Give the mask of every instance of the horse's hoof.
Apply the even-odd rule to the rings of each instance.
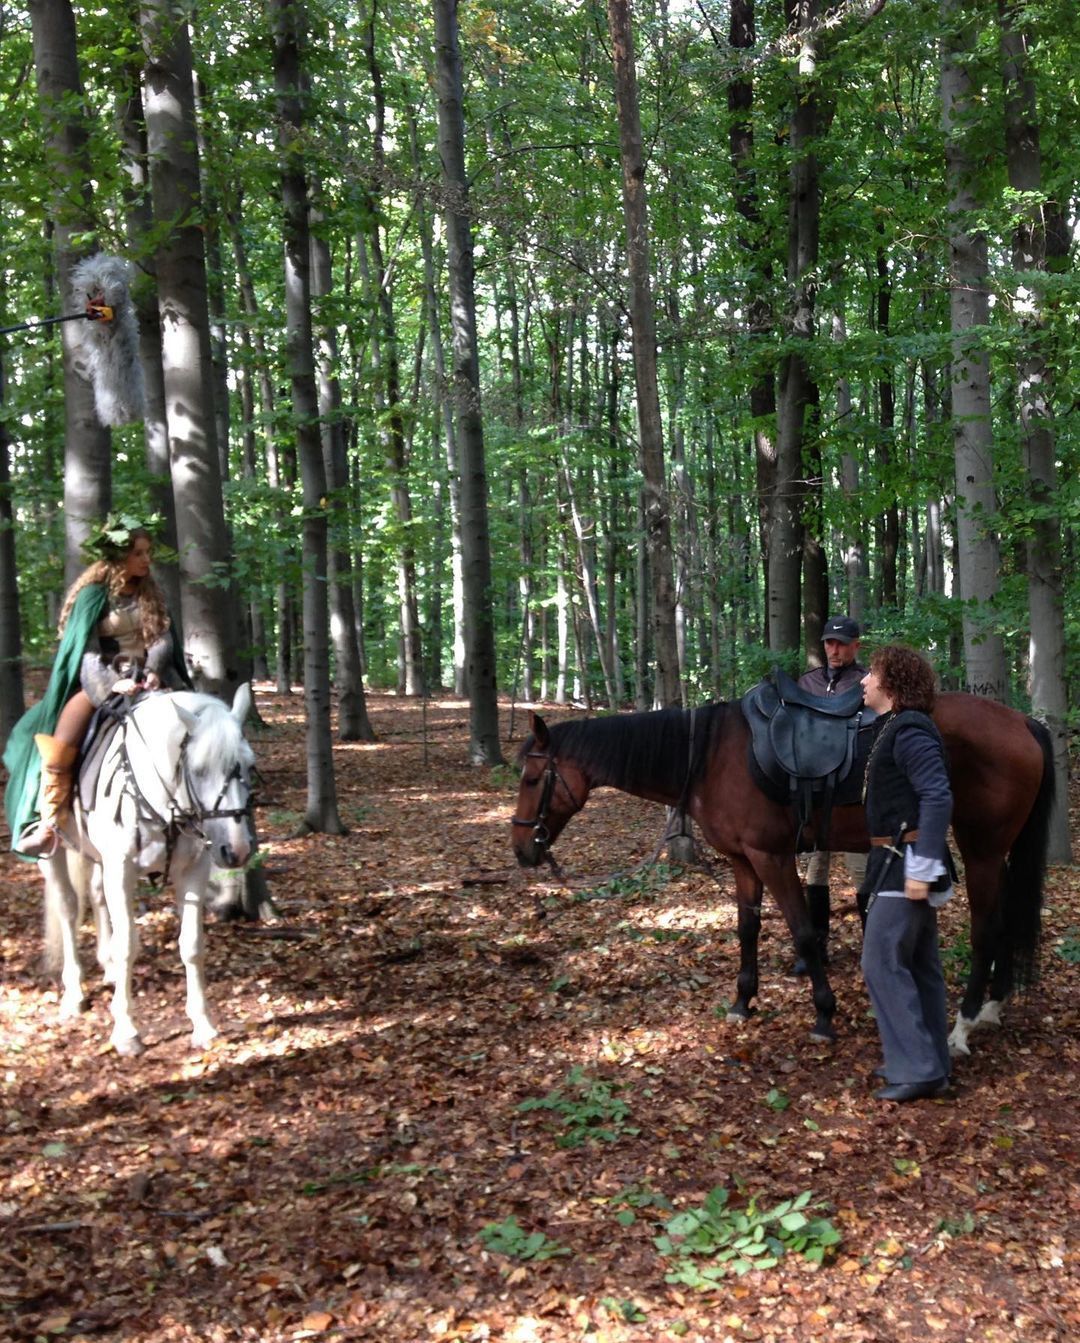
[[[219,1037],[220,1033],[212,1024],[192,1031],[190,1039],[190,1046],[193,1051],[201,1052],[207,1049]]]
[[[831,1026],[815,1025],[809,1036],[810,1040],[819,1043],[835,1044],[837,1037],[836,1031]]]
[[[121,1057],[137,1058],[145,1052],[145,1046],[140,1036],[136,1035],[120,1040],[113,1040],[113,1047]]]
[[[89,999],[83,996],[69,1000],[62,1000],[58,1012],[58,1018],[61,1023],[67,1023],[75,1020],[89,1008]]]
[[[736,1004],[731,1004],[728,1008],[724,1019],[728,1021],[743,1022],[748,1022],[751,1018],[752,1013],[750,1009]]]

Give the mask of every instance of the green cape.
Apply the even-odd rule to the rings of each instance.
[[[79,688],[82,658],[107,605],[107,590],[104,584],[89,584],[78,593],[64,629],[44,696],[21,717],[11,731],[3,757],[9,776],[4,802],[13,850],[17,838],[38,815],[41,762],[33,737],[38,733],[52,734],[64,705]],[[185,684],[191,685],[174,638],[173,643],[173,661]]]

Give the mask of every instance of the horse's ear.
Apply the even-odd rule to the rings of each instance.
[[[189,735],[193,733],[198,723],[198,716],[194,713],[181,706],[174,696],[170,701],[175,712]]]
[[[534,712],[530,712],[530,728],[537,746],[545,749],[549,742],[549,734],[547,726],[542,717]]]
[[[252,709],[252,695],[250,683],[245,682],[238,687],[235,693],[231,711],[232,716],[242,727]]]

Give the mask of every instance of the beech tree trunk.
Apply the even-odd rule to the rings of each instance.
[[[180,565],[182,613],[186,654],[193,677],[201,689],[230,697],[239,675],[237,644],[238,612],[233,586],[227,579],[230,567],[216,429],[203,236],[197,222],[201,207],[199,168],[196,144],[191,46],[185,8],[175,0],[143,0],[141,11],[142,40],[146,55],[145,112],[154,214],[158,226],[170,222],[172,227],[159,243],[156,258],[166,413]]]
[[[320,440],[310,298],[310,231],[307,180],[302,150],[301,53],[302,8],[291,0],[271,0],[274,47],[274,73],[282,158],[281,185],[284,221],[286,349],[303,497],[303,609],[304,687],[307,757],[307,805],[304,823],[309,831],[339,834],[345,832],[338,813],[332,749],[327,564],[328,534],[326,503],[327,485]]]
[[[30,0],[35,72],[49,169],[56,188],[49,208],[56,261],[60,312],[70,312],[71,272],[76,264],[97,249],[85,239],[96,229],[92,208],[92,170],[88,143],[89,131],[78,64],[76,26],[70,0]],[[80,546],[106,517],[111,503],[111,434],[96,415],[92,385],[76,371],[73,351],[74,323],[62,323],[65,436],[63,480],[66,582],[72,582],[85,565]]]
[[[957,503],[957,559],[963,621],[966,690],[1006,702],[1008,691],[1007,669],[1002,638],[994,623],[1000,566],[991,410],[989,359],[984,335],[989,322],[987,240],[975,223],[981,157],[971,143],[972,129],[977,124],[982,95],[968,68],[974,61],[974,20],[967,0],[940,0],[946,36],[942,55],[941,86],[950,223],[950,308],[952,335],[952,412]]]
[[[475,764],[502,764],[499,736],[486,471],[481,407],[474,282],[473,240],[468,200],[469,187],[465,164],[462,71],[458,39],[457,0],[435,0],[436,90],[438,109],[438,139],[444,189],[452,328],[452,358],[449,389],[454,406],[459,450],[466,676],[470,707],[470,761]]]
[[[1049,858],[1053,863],[1072,863],[1068,816],[1068,753],[1063,576],[1055,439],[1051,410],[1053,370],[1048,357],[1041,285],[1047,269],[1048,247],[1060,262],[1068,258],[1067,232],[1059,205],[1043,198],[1041,139],[1034,82],[1030,65],[1030,35],[1022,25],[1022,12],[1014,0],[1002,0],[1000,7],[1002,51],[1004,60],[1006,157],[1010,185],[1028,203],[1014,230],[1012,256],[1017,286],[1014,301],[1024,340],[1017,370],[1017,391],[1029,497],[1039,510],[1025,546],[1030,618],[1030,670],[1032,709],[1046,724],[1053,740],[1057,792],[1051,827]]]
[[[632,29],[630,0],[607,0],[608,24],[613,47],[616,107],[619,129],[623,200],[627,239],[628,294],[631,324],[641,470],[643,478],[645,538],[648,556],[651,603],[651,627],[655,672],[652,700],[657,708],[682,703],[677,650],[670,503],[665,477],[663,430],[658,387],[655,318],[653,303],[645,168]]]

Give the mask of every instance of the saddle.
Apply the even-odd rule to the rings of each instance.
[[[815,836],[815,848],[826,846],[832,810],[841,784],[851,776],[857,784],[862,774],[853,768],[860,755],[860,731],[878,716],[864,706],[860,685],[837,696],[816,696],[805,691],[779,667],[775,667],[770,680],[764,680],[745,693],[740,706],[751,733],[749,764],[754,779],[775,802],[789,802],[795,811],[798,848],[806,847],[803,835],[815,805],[821,807],[821,823]],[[839,796],[842,805],[859,800],[850,787]],[[870,733],[862,734],[868,750]]]

